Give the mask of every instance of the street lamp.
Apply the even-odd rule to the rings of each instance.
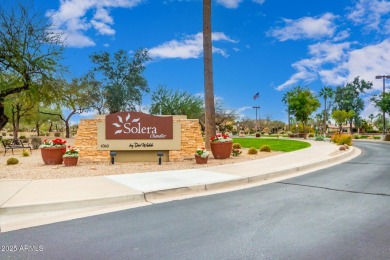
[[[385,78],[390,79],[390,75],[379,75],[374,78],[379,79],[383,79],[383,92],[382,94],[384,99],[385,91]],[[385,127],[386,129],[385,120],[385,111],[381,111],[383,112],[383,116],[382,121],[383,119],[383,125],[382,134],[384,137],[385,133]]]

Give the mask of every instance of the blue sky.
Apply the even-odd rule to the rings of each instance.
[[[382,81],[374,79],[376,75],[390,74],[390,2],[381,0],[348,0],[326,1],[300,0],[212,0],[212,14],[214,82],[214,93],[226,108],[234,110],[242,116],[255,118],[254,106],[260,106],[260,117],[268,115],[277,120],[288,121],[284,105],[281,101],[283,94],[297,85],[308,87],[317,93],[324,86],[335,87],[351,81],[357,76],[374,83],[374,90],[366,96],[367,104],[362,116],[366,117],[375,110],[368,100],[369,95],[378,93],[382,88]],[[145,74],[152,92],[160,83],[171,89],[185,90],[193,94],[203,94],[202,13],[202,1],[198,0],[54,0],[35,0],[34,5],[52,19],[58,30],[65,33],[67,45],[64,62],[69,68],[68,78],[80,76],[91,68],[89,57],[93,52],[106,51],[112,53],[120,49],[126,50],[130,53],[140,48],[147,48],[154,60],[148,64]],[[144,96],[143,105],[149,106],[151,93]],[[253,96],[260,91],[260,98],[253,101]]]

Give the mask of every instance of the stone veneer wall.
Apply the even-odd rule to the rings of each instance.
[[[169,151],[169,161],[180,161],[189,158],[194,158],[194,153],[196,152],[196,148],[200,147],[204,147],[204,141],[202,136],[200,127],[199,120],[195,119],[191,119],[175,118],[174,116],[173,121],[181,123],[181,150],[177,151]]]
[[[81,162],[92,163],[109,163],[110,161],[109,151],[97,151],[97,122],[104,122],[105,118],[98,118],[96,119],[81,119],[79,125],[77,134],[75,140],[75,146],[80,150],[79,155],[80,153],[79,159]],[[169,151],[169,161],[180,161],[189,158],[193,158],[197,147],[201,147],[204,146],[204,141],[201,132],[199,121],[196,119],[188,119],[181,117],[174,117],[172,121],[181,123],[181,151]]]
[[[98,118],[96,119],[81,119],[78,128],[77,134],[75,140],[75,145],[79,150],[79,159],[81,162],[94,163],[109,163],[110,161],[109,151],[101,151],[97,150],[97,122],[104,122],[105,118]]]

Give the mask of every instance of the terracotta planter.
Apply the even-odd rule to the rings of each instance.
[[[49,165],[62,164],[63,160],[63,156],[66,150],[66,148],[64,147],[47,147],[45,148],[41,148],[41,152],[42,158],[45,164]]]
[[[78,157],[64,157],[63,160],[65,167],[72,166],[76,166],[78,161]]]
[[[232,142],[210,142],[211,150],[213,155],[215,159],[225,159],[230,157],[232,150]]]
[[[195,155],[195,160],[197,164],[207,164],[208,158],[208,156],[204,158],[203,158],[199,155]]]

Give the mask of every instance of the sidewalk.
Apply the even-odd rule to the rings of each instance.
[[[257,160],[249,161],[233,164],[216,166],[197,169],[154,172],[82,178],[38,180],[0,180],[0,231],[2,232],[98,214],[145,205],[149,205],[155,201],[179,196],[198,195],[204,195],[211,191],[218,191],[228,188],[238,188],[260,183],[275,178],[285,178],[322,168],[348,160],[360,154],[360,150],[353,147],[346,151],[339,151],[337,146],[328,142],[320,142],[308,141],[312,144],[310,148]]]

